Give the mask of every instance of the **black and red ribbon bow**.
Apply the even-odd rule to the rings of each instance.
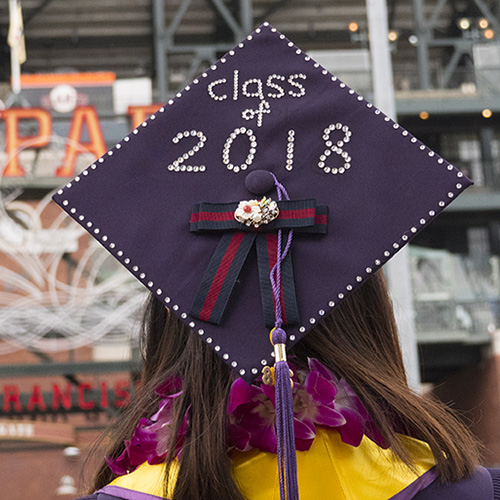
[[[255,241],[256,242],[259,277],[264,318],[266,326],[272,327],[275,321],[274,300],[270,279],[270,272],[277,260],[277,231],[281,229],[321,234],[325,234],[327,230],[328,214],[328,206],[316,206],[315,199],[278,201],[279,216],[274,220],[257,228],[240,223],[233,216],[240,202],[226,203],[201,203],[194,206],[190,221],[190,231],[197,233],[224,232],[205,272],[189,316],[215,324],[220,324],[230,296],[245,261]],[[296,324],[299,320],[291,255],[289,251],[281,265],[281,288],[280,297],[284,324]]]

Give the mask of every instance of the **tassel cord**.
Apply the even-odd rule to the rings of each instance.
[[[282,236],[283,230],[278,230],[277,255],[276,263],[271,270],[270,277],[275,303],[275,327],[281,327],[283,323],[280,297],[281,293],[281,264],[290,250],[293,236],[293,229],[288,232],[286,245],[282,252]],[[290,200],[290,198],[284,186],[280,183],[275,175],[271,173],[274,179],[279,202],[283,199]]]

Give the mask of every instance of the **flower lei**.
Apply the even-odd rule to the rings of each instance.
[[[336,429],[344,443],[357,447],[365,434],[380,446],[385,447],[384,440],[359,398],[345,380],[338,378],[316,359],[308,359],[308,369],[298,369],[292,366],[293,372],[294,429],[297,450],[304,451],[310,448],[316,436],[316,426]],[[227,409],[228,421],[227,433],[228,451],[236,450],[245,451],[255,448],[265,452],[276,453],[277,442],[275,428],[275,387],[260,383],[259,378],[253,385],[248,385],[239,377],[234,381],[230,390]],[[166,382],[157,388],[156,392],[162,399],[157,412],[149,418],[142,418],[135,429],[132,438],[124,441],[125,447],[121,455],[116,458],[106,457],[107,466],[117,475],[123,475],[131,472],[146,461],[150,464],[162,463],[166,459],[169,436],[169,429],[173,424],[171,412],[173,401],[182,394],[180,378]],[[183,442],[189,425],[189,408],[178,431],[175,446],[175,456],[181,455]]]

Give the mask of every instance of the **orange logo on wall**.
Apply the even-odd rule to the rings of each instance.
[[[24,148],[39,149],[46,147],[52,134],[52,117],[49,111],[43,108],[10,108],[0,112],[0,118],[5,121],[6,150],[8,161],[3,172],[3,177],[24,177],[26,173],[20,162],[18,152]],[[97,157],[102,156],[107,150],[105,141],[97,112],[94,106],[77,106],[74,110],[71,120],[63,163],[57,167],[55,174],[58,177],[72,177],[75,173],[76,158],[81,154],[91,152]],[[159,105],[150,105],[146,106],[130,106],[127,113],[131,118],[131,124],[134,129],[161,106]],[[36,122],[38,131],[35,135],[23,136],[20,132],[20,123],[29,120]],[[84,131],[87,131],[88,141],[83,141]]]

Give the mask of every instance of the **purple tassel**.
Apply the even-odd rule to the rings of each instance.
[[[274,372],[275,384],[275,391],[277,448],[280,495],[281,500],[299,500],[297,476],[297,466],[294,427],[293,397],[289,365],[286,360],[286,343],[287,337],[286,333],[281,327],[283,323],[280,297],[281,283],[281,263],[289,251],[294,231],[289,231],[284,249],[282,249],[282,230],[278,230],[277,260],[270,273],[270,279],[273,291],[275,310],[275,327],[272,332],[271,340],[274,346],[275,356]],[[274,179],[279,201],[283,198],[290,200],[289,195],[284,187],[278,180],[275,175],[270,173]]]
[[[272,342],[275,347],[275,356],[281,348],[284,356],[277,356],[274,366],[274,372],[276,391],[276,424],[277,444],[278,466],[280,490],[280,496],[281,500],[298,500],[299,496],[298,492],[297,471],[294,425],[293,397],[290,373],[290,369],[285,357],[286,332],[277,326],[272,333]]]

